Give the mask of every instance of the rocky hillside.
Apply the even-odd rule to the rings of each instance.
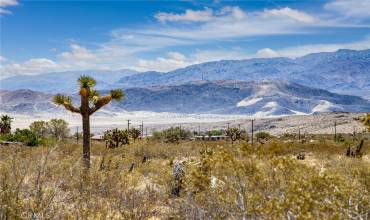
[[[159,86],[144,88],[129,88],[125,90],[127,99],[120,103],[112,103],[105,110],[112,112],[125,110],[132,111],[150,111],[161,112],[194,113],[235,114],[240,114],[260,116],[294,115],[297,114],[311,114],[317,112],[331,112],[335,111],[356,112],[361,112],[370,111],[370,102],[360,97],[336,94],[320,89],[311,88],[295,83],[284,81],[269,81],[251,82],[227,81],[207,82],[202,81],[179,85],[165,86]],[[60,111],[51,102],[52,95],[28,90],[17,90],[15,91],[3,91],[0,93],[1,103],[1,111],[23,113],[50,111]],[[76,94],[74,97],[76,103],[78,103],[78,98]]]
[[[247,60],[232,60],[211,62],[194,65],[163,74],[159,74],[156,72],[150,72],[124,77],[117,82],[123,87],[179,84],[197,80],[227,80],[250,81],[272,80],[279,79],[299,83],[306,86],[324,89],[334,92],[362,96],[370,99],[370,50],[357,51],[347,50],[340,50],[333,53],[317,53],[294,59],[284,58],[251,59]]]

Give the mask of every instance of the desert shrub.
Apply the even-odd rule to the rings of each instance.
[[[21,142],[28,146],[35,146],[39,145],[41,140],[37,137],[37,135],[30,130],[28,129],[16,129],[16,130],[13,134],[9,134],[5,136],[3,136],[4,140],[14,142]]]
[[[343,175],[343,170],[339,173],[330,167],[324,171],[312,166],[308,166],[297,160],[286,157],[278,157],[274,158],[262,157],[258,159],[248,156],[250,152],[246,153],[244,148],[237,149],[220,147],[213,154],[203,154],[198,164],[188,167],[191,171],[186,175],[185,190],[181,204],[177,206],[177,214],[186,218],[195,219],[199,218],[208,219],[283,219],[287,216],[297,219],[326,219],[330,218],[347,219],[359,217],[365,219],[369,216],[370,200],[369,187],[362,181],[369,172],[355,167],[358,176],[354,178],[345,178],[355,173]]]
[[[166,143],[177,143],[181,140],[185,140],[190,138],[192,135],[192,133],[188,130],[182,129],[179,127],[171,127],[171,128],[161,131],[157,131],[153,133],[153,138],[157,140],[160,140]]]
[[[266,139],[272,136],[267,132],[260,131],[262,132],[257,132],[255,135],[256,138],[259,139]]]
[[[277,139],[273,139],[262,146],[258,143],[253,146],[245,142],[236,142],[232,148],[228,142],[222,141],[206,142],[182,141],[177,145],[153,139],[136,141],[126,148],[106,149],[103,143],[93,142],[91,166],[88,173],[83,172],[79,145],[69,140],[57,142],[56,148],[52,145],[36,148],[28,148],[20,146],[4,146],[0,148],[0,216],[5,216],[9,219],[148,219],[300,219],[369,219],[370,185],[368,163],[368,155],[370,151],[370,143],[365,141],[363,150],[364,156],[360,159],[347,158],[343,155],[345,147],[334,143],[331,134],[325,143],[285,143]],[[175,161],[185,161],[185,175],[177,198],[170,195],[173,186],[173,169]],[[306,160],[297,160],[293,153],[305,151]],[[135,167],[129,172],[132,163]],[[143,162],[144,155],[148,160]]]
[[[207,135],[210,136],[220,136],[225,134],[225,131],[221,129],[222,130],[213,130],[207,131]]]
[[[272,137],[268,132],[266,132],[260,131],[262,132],[257,132],[255,135],[256,139],[258,140],[256,141],[262,140],[264,140],[262,139],[266,140]]]

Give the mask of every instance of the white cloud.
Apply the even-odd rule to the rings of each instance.
[[[0,9],[0,14],[12,14],[12,12],[8,10],[1,8]]]
[[[360,18],[366,18],[370,17],[370,1],[368,0],[334,0],[330,2],[326,4],[325,4],[324,8],[328,10],[336,12],[347,17]]]
[[[137,69],[141,70],[142,71],[152,70],[165,72],[186,66],[190,65],[193,63],[191,61],[186,59],[184,55],[180,55],[184,58],[180,59],[176,59],[179,57],[175,57],[171,56],[172,55],[168,53],[166,57],[159,57],[155,59],[150,60],[140,59],[137,64]],[[181,54],[177,52],[173,52],[171,53],[176,53],[177,55]]]
[[[235,7],[225,6],[227,7],[222,8],[220,14],[221,15],[228,15],[238,20],[246,18],[247,15],[243,10],[236,6]]]
[[[177,21],[188,22],[203,22],[208,21],[214,19],[213,10],[208,8],[207,8],[203,10],[194,10],[188,9],[183,13],[179,14],[171,13],[160,12],[155,15],[155,18],[161,22],[173,22]]]
[[[15,0],[0,0],[0,7],[14,6],[20,4]]]
[[[0,0],[0,14],[12,14],[12,12],[6,9],[4,9],[4,7],[15,6],[19,4],[16,0]]]
[[[96,59],[96,56],[89,50],[79,45],[75,44],[71,44],[70,46],[71,50],[70,52],[64,52],[60,54],[60,56],[63,60],[74,61],[88,61]]]
[[[354,49],[369,49],[369,39],[357,42],[340,44],[322,44],[306,45],[276,50],[269,48],[263,48],[254,54],[248,54],[240,49],[218,48],[213,48],[193,51],[189,56],[172,50],[180,50],[181,47],[191,45],[221,45],[226,41],[249,40],[250,37],[287,34],[310,33],[306,27],[324,27],[336,25],[340,23],[329,19],[323,19],[318,15],[313,15],[290,8],[273,9],[247,12],[238,7],[224,7],[218,10],[206,9],[197,11],[188,9],[179,14],[159,12],[156,17],[159,21],[155,25],[138,27],[129,29],[117,29],[110,32],[111,39],[98,45],[94,48],[89,48],[75,43],[71,44],[69,50],[57,54],[57,58],[53,60],[42,58],[30,59],[24,62],[17,63],[8,61],[0,67],[1,72],[5,72],[9,75],[14,74],[90,69],[108,69],[112,70],[126,68],[132,68],[138,70],[150,70],[167,71],[193,64],[210,61],[229,59],[242,59],[256,57],[273,57],[282,56],[295,57],[314,52],[333,51],[343,48]],[[140,56],[144,54],[158,54],[155,58],[144,59]],[[172,51],[167,53],[159,54],[160,51]],[[198,22],[193,25],[189,22]],[[169,22],[174,24],[163,24]],[[57,53],[53,49],[51,52]]]
[[[304,12],[289,8],[290,7],[284,7],[286,8],[277,9],[265,10],[263,13],[263,15],[268,17],[273,16],[275,16],[286,17],[296,21],[305,23],[310,24],[318,22],[318,19],[317,19],[310,15]]]
[[[161,40],[173,39],[194,43],[200,43],[204,41],[220,40],[247,37],[255,36],[284,34],[301,33],[308,33],[304,28],[319,20],[312,16],[300,11],[288,8],[263,11],[257,11],[248,13],[237,7],[224,7],[218,11],[214,11],[201,23],[194,25],[183,25],[180,23],[175,26],[174,25],[168,26],[169,25],[150,27],[146,27],[139,29],[135,32],[136,36],[147,37],[152,36],[157,37]],[[171,18],[176,17],[176,19],[172,19],[173,22],[180,21],[180,17],[186,19],[183,17],[189,13],[182,14],[171,14]],[[139,38],[136,37],[129,40],[133,41],[143,41]],[[162,20],[166,20],[167,18],[162,17]]]
[[[53,61],[49,59],[43,58],[33,58],[21,63],[12,62],[8,64],[2,65],[0,71],[3,75],[0,77],[5,77],[17,74],[22,74],[26,73],[30,74],[37,73],[41,73],[45,72],[58,70],[60,68],[59,64],[58,64]]]
[[[328,52],[334,52],[340,49],[344,49],[361,50],[370,49],[370,36],[362,40],[353,42],[346,43],[326,44],[314,44],[298,46],[293,47],[289,47],[277,50],[273,50],[269,48],[262,49],[265,51],[269,51],[269,53],[274,54],[277,56],[285,57],[289,57],[293,58],[303,56],[311,53]],[[257,54],[257,56],[262,54]]]
[[[5,57],[1,56],[0,57],[0,62],[3,62],[7,60]]]
[[[167,55],[168,57],[174,60],[181,61],[187,60],[186,59],[185,55],[182,54],[178,52],[168,52]]]
[[[277,52],[269,48],[264,48],[259,50],[258,50],[256,55],[257,57],[266,58],[278,57],[280,55]]]

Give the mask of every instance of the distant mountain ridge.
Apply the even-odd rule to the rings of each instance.
[[[359,97],[332,93],[321,89],[312,88],[295,83],[284,81],[263,81],[255,82],[233,81],[218,81],[212,82],[200,81],[179,85],[163,86],[159,86],[144,88],[125,88],[126,98],[123,102],[113,102],[105,108],[105,112],[136,111],[170,112],[181,113],[203,113],[226,114],[241,114],[259,116],[272,116],[302,114],[312,114],[316,112],[331,112],[335,111],[356,112],[363,112],[370,111],[370,101]],[[27,113],[58,112],[63,110],[51,103],[52,95],[28,90],[18,90],[14,91],[0,91],[0,111],[15,113]],[[78,96],[74,95],[74,100],[78,105]]]
[[[160,74],[153,72],[142,73],[124,77],[117,82],[123,87],[141,87],[157,85],[167,85],[180,84],[202,79],[211,81],[220,80],[254,81],[269,80],[284,80],[294,82],[311,87],[319,88],[343,94],[348,94],[362,96],[370,99],[370,50],[355,51],[351,50],[338,50],[338,52],[310,54],[296,59],[284,58],[260,58],[244,60],[224,60],[198,64],[175,70],[164,74]]]
[[[225,60],[203,63],[189,66],[165,73],[153,71],[143,72],[139,72],[131,70],[111,71],[80,71],[44,74],[35,76],[17,76],[0,80],[0,89],[6,90],[27,89],[46,92],[70,92],[75,91],[76,80],[80,74],[89,74],[96,78],[98,89],[108,89],[114,87],[120,87],[125,88],[170,85],[178,85],[200,80],[212,81],[223,80],[250,81],[275,80],[285,80],[301,84],[306,86],[319,88],[342,94],[347,94],[361,96],[370,99],[370,50],[355,51],[353,50],[339,50],[336,52],[330,52],[310,54],[305,56],[294,59],[286,58],[258,58],[243,60]]]

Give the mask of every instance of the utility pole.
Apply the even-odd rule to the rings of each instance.
[[[253,148],[254,140],[253,142],[254,134],[254,119],[252,119],[251,124],[252,133],[251,142]]]
[[[147,138],[148,134],[148,127],[146,127],[145,130],[145,135]]]
[[[140,133],[141,139],[142,137],[142,125],[140,123],[139,127]]]
[[[238,128],[240,131],[241,127],[241,124],[238,124]]]
[[[299,144],[301,141],[301,134],[300,127],[298,128],[299,130],[298,129],[298,134]]]
[[[141,127],[141,136],[143,139],[144,127],[143,122],[142,120]]]
[[[128,119],[127,120],[127,132],[131,131],[130,130],[130,123],[131,125],[130,121],[132,120]]]
[[[335,120],[334,125],[334,134],[335,132],[334,136],[335,140],[334,138],[335,142],[337,142],[337,130],[336,129],[337,123]]]
[[[227,130],[231,129],[230,128],[230,122],[228,122],[227,125]]]

